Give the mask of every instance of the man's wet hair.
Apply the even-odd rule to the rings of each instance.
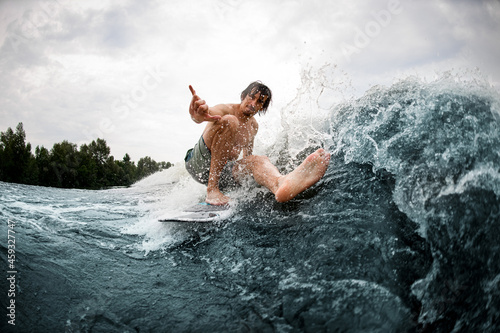
[[[251,96],[251,97],[255,96],[259,91],[262,97],[263,96],[268,96],[268,97],[264,103],[263,106],[262,110],[259,111],[259,114],[264,114],[267,110],[267,109],[271,102],[272,98],[272,93],[270,89],[260,81],[256,81],[251,83],[250,84],[241,94],[241,100],[243,101],[247,95]]]

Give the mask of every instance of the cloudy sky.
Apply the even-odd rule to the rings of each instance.
[[[258,121],[271,123],[295,97],[304,77],[327,65],[344,78],[337,83],[349,85],[351,93],[360,95],[372,85],[387,84],[410,74],[429,79],[446,70],[479,72],[496,89],[500,89],[500,1],[402,0],[297,0],[293,1],[255,0],[202,0],[127,1],[87,0],[83,1],[55,0],[42,1],[0,0],[0,132],[23,122],[28,141],[34,146],[42,145],[50,149],[53,144],[65,140],[78,144],[88,143],[99,137],[106,140],[113,156],[120,160],[126,152],[136,161],[141,157],[149,156],[158,161],[181,162],[185,151],[196,142],[203,128],[190,120],[187,110],[190,99],[189,83],[209,105],[238,102],[239,93],[252,81],[259,79],[271,87],[275,98],[269,113]]]

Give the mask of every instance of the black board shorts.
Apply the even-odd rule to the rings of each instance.
[[[194,147],[188,150],[185,157],[185,165],[188,172],[196,181],[207,186],[209,177],[211,160],[211,153],[204,141],[203,137],[202,135]],[[219,182],[219,189],[231,188],[237,186],[238,184],[233,176],[232,171],[235,161],[229,161],[224,167]]]

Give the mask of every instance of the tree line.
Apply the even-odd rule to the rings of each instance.
[[[26,143],[26,136],[22,123],[18,123],[15,133],[10,127],[5,132],[1,132],[0,145],[0,181],[34,185],[67,188],[98,189],[107,188],[115,186],[128,186],[141,179],[155,172],[172,166],[171,162],[156,162],[148,156],[141,158],[136,165],[127,153],[121,160],[116,160],[110,154],[110,149],[107,145],[105,140],[99,138],[88,144],[82,144],[78,150],[77,145],[64,140],[63,142],[54,144],[51,150],[37,146],[33,155],[30,143]]]

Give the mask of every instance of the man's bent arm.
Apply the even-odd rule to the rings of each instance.
[[[221,118],[225,115],[232,113],[233,108],[231,104],[220,104],[212,107],[208,107],[207,111],[199,110],[195,110],[194,112],[190,112],[192,120],[197,123],[201,123],[205,121],[211,122],[215,122]],[[207,103],[199,105],[206,105]]]
[[[192,94],[192,98],[189,107],[189,112],[191,117],[193,121],[197,123],[201,123],[204,121],[209,121],[213,122],[218,120],[222,117],[218,115],[211,115],[209,108],[205,101],[200,98],[196,93],[193,87],[190,84],[189,88]]]
[[[189,107],[189,112],[191,117],[193,121],[197,123],[201,123],[205,121],[212,122],[219,120],[223,116],[227,114],[234,114],[235,104],[220,104],[213,107],[209,107],[204,100],[201,99],[196,93],[193,87],[190,84],[189,88],[192,94],[192,98]]]

